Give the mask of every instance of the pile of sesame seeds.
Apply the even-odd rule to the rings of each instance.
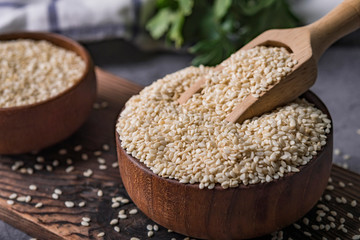
[[[220,73],[208,67],[190,67],[166,76],[147,87],[127,102],[126,107],[118,120],[117,127],[122,146],[127,152],[150,168],[154,173],[160,176],[178,180],[182,183],[199,183],[199,188],[213,188],[219,183],[223,188],[236,187],[240,184],[252,184],[269,182],[284,176],[287,172],[299,172],[299,167],[308,163],[326,143],[326,139],[331,127],[331,122],[325,114],[303,99],[298,99],[267,114],[247,120],[240,124],[229,123],[223,119],[249,94],[256,96],[286,75],[296,63],[284,48],[275,48],[257,47],[250,50],[238,52],[225,62]],[[176,101],[183,92],[203,76],[207,76],[206,84],[201,92],[194,95],[183,105],[179,105]]]
[[[58,95],[71,87],[78,82],[85,70],[85,62],[74,52],[58,47],[47,41],[21,40],[14,40],[12,41],[0,41],[0,108],[5,108],[32,104],[44,101]]]

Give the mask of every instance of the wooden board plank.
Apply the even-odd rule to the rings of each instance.
[[[72,136],[63,142],[38,153],[13,156],[0,156],[0,218],[19,229],[38,239],[98,239],[97,234],[105,231],[105,239],[129,239],[134,236],[143,239],[147,238],[146,224],[155,224],[139,211],[138,213],[120,221],[117,225],[122,229],[120,233],[116,232],[110,224],[111,219],[117,218],[119,210],[128,211],[137,207],[131,201],[115,209],[111,207],[113,197],[118,196],[128,198],[127,194],[122,185],[118,169],[111,166],[116,160],[114,141],[114,125],[119,111],[130,96],[138,92],[141,87],[101,70],[97,69],[99,97],[97,103],[100,108],[93,110],[87,122]],[[351,239],[353,235],[360,234],[360,207],[351,207],[350,202],[355,199],[360,205],[360,176],[344,169],[334,166],[332,170],[333,191],[327,190],[323,195],[331,195],[331,200],[322,199],[318,202],[326,205],[330,210],[338,212],[335,218],[336,228],[326,231],[326,229],[314,230],[312,224],[324,228],[331,222],[326,218],[332,214],[328,210],[320,223],[316,221],[318,207],[314,207],[306,216],[309,220],[308,226],[301,219],[297,222],[302,229],[296,229],[293,225],[281,230],[284,238],[301,239],[305,238],[304,231],[311,233],[311,239],[321,239],[325,237],[332,240],[339,236],[343,239]],[[159,231],[155,233],[153,239],[184,239],[184,236],[169,231],[161,226]],[[28,203],[15,201],[15,205],[8,205],[7,201],[11,193],[17,193],[18,196],[31,196],[32,200]],[[43,170],[33,170],[34,174],[20,173],[29,168],[34,169],[35,164],[43,166]],[[98,156],[105,159],[107,170],[99,170]],[[81,226],[81,220],[84,216],[92,218],[89,227]],[[58,200],[52,199],[55,187],[63,191]],[[21,161],[25,164],[14,171],[10,170],[16,161]],[[341,225],[340,218],[344,218],[347,232],[336,229]],[[92,169],[94,173],[91,177],[85,177],[82,173],[88,169]],[[66,208],[64,201],[72,201],[77,205],[72,208]],[[346,204],[336,202],[336,197],[346,197]],[[75,168],[73,172],[66,173],[65,169],[72,164]],[[29,190],[30,183],[38,186],[38,191]],[[110,150],[104,152],[102,148],[104,144],[110,145]],[[86,202],[86,207],[78,207],[77,204],[82,201]],[[37,202],[43,202],[43,208],[34,207]],[[97,192],[101,189],[104,193],[102,197],[97,196]],[[82,160],[82,154],[87,154],[89,160]],[[62,155],[58,153],[62,149],[66,149],[67,153]],[[59,166],[53,166],[54,159],[60,162]],[[40,163],[36,161],[38,156],[44,157],[44,162],[40,159]],[[82,149],[77,151],[73,148],[80,144]],[[109,103],[107,107],[100,106],[105,101]],[[339,182],[346,183],[346,187],[340,187]],[[348,212],[352,213],[354,218],[347,217]],[[270,235],[258,239],[271,239]]]

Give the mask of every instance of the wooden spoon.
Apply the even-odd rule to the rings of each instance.
[[[307,26],[289,29],[270,30],[263,33],[244,46],[241,50],[247,50],[257,46],[265,46],[284,47],[294,54],[293,58],[299,62],[294,67],[291,72],[278,83],[272,86],[265,92],[261,93],[258,98],[251,95],[247,96],[226,118],[227,121],[240,123],[249,118],[260,115],[273,109],[278,106],[285,104],[295,99],[309,89],[315,82],[317,75],[317,63],[320,57],[327,48],[338,39],[354,31],[360,27],[360,0],[345,0],[338,6],[325,16],[319,20]],[[194,94],[200,91],[203,87],[205,83],[205,78],[202,78],[183,93],[177,101],[181,104],[185,103]],[[219,71],[223,68],[219,64],[213,71]]]

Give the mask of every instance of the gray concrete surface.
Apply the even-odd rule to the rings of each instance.
[[[334,147],[338,148],[342,151],[342,155],[334,157],[334,162],[338,164],[348,163],[350,170],[360,173],[360,135],[356,134],[356,130],[360,128],[360,41],[352,42],[352,44],[338,44],[330,48],[321,59],[319,63],[319,69],[318,80],[312,89],[325,103],[328,107],[332,116],[334,123]],[[116,41],[112,40],[99,43],[88,44],[87,46],[94,60],[95,64],[103,68],[108,71],[144,86],[151,84],[156,79],[189,65],[191,61],[191,55],[165,52],[155,53],[143,52],[130,44],[122,41]],[[28,240],[30,237],[6,224],[0,221],[0,240]],[[350,159],[346,161],[342,158],[343,154],[348,154],[352,155]]]

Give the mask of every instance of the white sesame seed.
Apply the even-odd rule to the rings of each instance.
[[[17,194],[16,193],[12,193],[9,197],[9,199],[13,199],[17,198]]]
[[[123,204],[126,204],[130,202],[129,199],[126,199],[124,198],[119,201]]]
[[[83,176],[86,177],[91,177],[93,173],[93,171],[91,169],[87,169],[87,170],[83,172]]]
[[[119,162],[113,162],[111,166],[113,167],[111,168],[117,168],[119,166],[118,163]]]
[[[104,101],[102,102],[100,103],[102,104],[100,104],[102,108],[104,108],[108,107],[108,102]]]
[[[56,193],[58,195],[62,195],[62,191],[60,189],[56,188],[55,190],[54,188],[54,193]]]
[[[155,224],[154,226],[153,224],[153,229],[154,231],[158,231],[159,230],[159,226]]]
[[[346,186],[344,182],[340,181],[339,184],[339,186],[344,188]]]
[[[52,196],[52,198],[57,200],[58,198],[59,200],[59,195],[55,193],[53,193]]]
[[[94,154],[94,156],[99,156],[103,153],[100,151],[96,151],[92,154]]]
[[[170,229],[166,230],[170,233],[174,231]]]
[[[309,219],[305,217],[303,219],[303,223],[306,225],[310,224],[309,223]]]
[[[345,223],[345,218],[340,218],[340,222],[341,224]]]
[[[334,190],[334,186],[332,185],[328,185],[326,188],[326,189],[331,191]]]
[[[82,153],[81,156],[82,160],[86,160],[84,161],[88,160],[88,155],[86,153]]]
[[[353,214],[349,212],[345,215],[348,215],[346,216],[352,219],[354,218]]]
[[[58,153],[61,155],[63,155],[67,154],[67,150],[65,149],[60,149]]]
[[[67,208],[71,208],[75,206],[74,202],[70,201],[65,201],[65,205]]]
[[[35,164],[34,166],[35,170],[38,170],[39,171],[43,169],[43,165],[39,164]]]
[[[82,145],[77,145],[74,147],[74,151],[77,152],[81,151],[82,149]]]
[[[99,164],[105,164],[106,162],[107,161],[103,158],[99,157],[98,156],[97,161]]]
[[[110,206],[113,208],[117,208],[121,205],[120,204],[119,202],[115,202]]]
[[[121,219],[126,219],[127,217],[127,215],[125,214],[120,214],[117,216]]]
[[[97,192],[97,196],[100,197],[104,196],[103,195],[103,191],[102,190],[98,190]]]
[[[27,174],[32,175],[34,171],[32,168],[28,168],[26,169],[27,173]]]
[[[154,232],[152,231],[148,231],[147,235],[148,237],[152,237],[154,234]]]
[[[48,172],[52,172],[53,171],[53,167],[50,165],[46,165],[46,169]]]
[[[105,233],[103,232],[101,232],[97,234],[97,237],[101,237],[105,236]]]
[[[43,207],[43,203],[39,202],[37,204],[36,202],[35,208],[39,208]]]
[[[130,240],[141,240],[139,238],[135,237],[131,237]]]
[[[31,202],[32,198],[31,196],[27,195],[25,198],[25,202],[27,203]]]
[[[114,225],[118,224],[118,219],[113,219],[110,221],[110,225]]]
[[[137,214],[138,210],[136,209],[131,209],[129,212],[129,214],[133,215],[136,214]]]
[[[92,220],[88,217],[82,217],[82,221],[86,222],[90,222]]]
[[[100,104],[95,102],[93,105],[94,110],[95,109],[99,109],[100,108]]]
[[[104,151],[109,151],[110,148],[108,144],[104,144],[102,147]]]
[[[25,202],[26,200],[26,196],[19,196],[19,198],[18,196],[16,200],[19,202]]]
[[[344,160],[348,160],[352,157],[348,154],[344,154],[346,155],[343,155],[343,158]]]
[[[99,165],[99,169],[102,170],[106,170],[107,168],[107,166],[105,165]]]
[[[82,226],[89,226],[90,225],[89,222],[83,221],[81,223]]]
[[[78,205],[79,207],[83,207],[87,204],[86,203],[85,201],[81,201]]]
[[[57,159],[53,160],[52,164],[54,168],[55,167],[59,166],[60,163],[59,160],[55,160]]]
[[[326,193],[325,198],[327,201],[331,201],[332,198],[331,197],[328,193],[327,195]]]
[[[334,148],[334,154],[337,156],[341,154],[341,153],[340,149],[336,148],[335,150]]]
[[[301,229],[301,226],[299,224],[295,223],[292,225],[297,229]]]
[[[65,171],[67,173],[73,172],[72,171],[76,168],[74,166],[70,166],[66,168]]]
[[[351,205],[352,207],[356,207],[357,206],[357,202],[358,201],[355,200],[351,201]]]
[[[356,132],[359,136],[360,134],[360,129],[357,129]]]
[[[36,161],[39,163],[44,163],[45,162],[45,158],[41,156],[37,156],[39,157],[36,157]]]
[[[120,232],[120,228],[117,226],[115,226],[114,229],[116,232]]]
[[[309,237],[313,236],[312,235],[310,232],[305,231],[303,232],[304,234],[305,235]]]
[[[69,165],[73,164],[73,162],[71,158],[67,158],[66,161],[67,164]]]
[[[12,200],[7,200],[7,204],[10,205],[14,205],[14,201]]]
[[[317,225],[311,225],[311,227],[312,229],[317,231],[318,229],[319,231],[319,226]]]
[[[360,239],[360,235],[353,235],[352,238],[352,240],[359,240]],[[358,133],[359,134],[360,136],[360,133]]]

